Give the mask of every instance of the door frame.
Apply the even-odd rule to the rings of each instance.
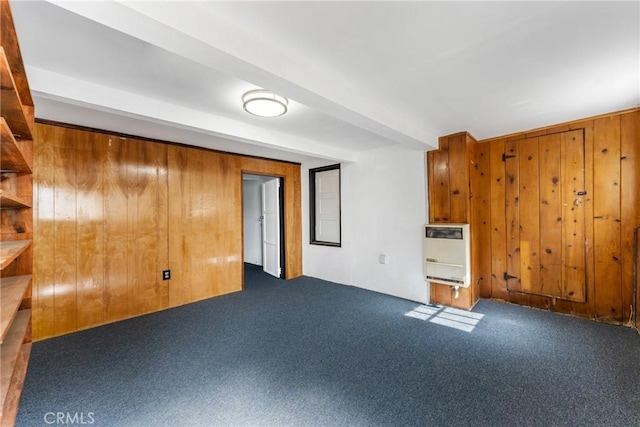
[[[244,258],[245,242],[244,235],[245,231],[244,226],[244,217],[245,213],[244,200],[244,187],[243,183],[245,175],[259,176],[265,178],[265,181],[271,179],[279,179],[279,219],[280,231],[279,235],[280,245],[280,279],[286,278],[286,256],[287,252],[285,234],[285,180],[283,176],[255,172],[242,170],[240,176],[242,208],[242,238],[243,270],[244,268]],[[244,287],[244,273],[243,275],[243,289]],[[261,251],[262,249],[262,240],[261,242]]]

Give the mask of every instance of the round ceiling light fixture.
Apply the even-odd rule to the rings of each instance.
[[[242,97],[243,107],[245,111],[251,114],[262,117],[277,117],[287,113],[288,99],[271,91],[262,89],[247,91]]]

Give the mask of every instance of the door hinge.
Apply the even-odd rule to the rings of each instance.
[[[515,158],[517,156],[515,155],[508,155],[505,153],[503,153],[502,156],[502,160],[504,163],[507,159],[511,158]]]
[[[505,281],[509,280],[510,279],[517,279],[518,277],[511,275],[506,272],[505,271],[503,277]]]

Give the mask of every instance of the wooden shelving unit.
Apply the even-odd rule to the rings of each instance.
[[[19,257],[29,248],[31,244],[31,240],[19,240],[17,241],[4,241],[0,242],[0,270],[3,270],[11,264],[15,260]]]
[[[31,203],[16,196],[10,193],[0,189],[0,209],[12,209],[31,208]]]
[[[10,7],[8,0],[0,0],[1,21],[0,26],[0,117],[0,291],[0,401],[1,405],[0,426],[13,426],[15,422],[31,350],[31,304],[33,259],[32,255],[33,217],[32,203],[33,197],[32,161],[33,149],[34,107],[21,55]]]
[[[0,319],[0,344],[4,342],[9,330],[29,287],[31,284],[31,275],[26,275],[22,276],[16,276],[4,278],[2,280],[0,291],[0,302],[1,306]]]

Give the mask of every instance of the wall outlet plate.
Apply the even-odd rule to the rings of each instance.
[[[170,280],[171,278],[171,271],[169,270],[163,270],[162,273],[162,279],[165,280]]]

